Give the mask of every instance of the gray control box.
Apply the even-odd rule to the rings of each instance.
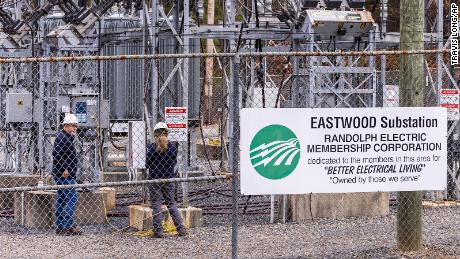
[[[78,88],[70,90],[69,95],[70,102],[69,111],[61,111],[65,113],[68,112],[75,114],[77,118],[80,127],[87,127],[94,128],[98,126],[97,120],[99,116],[99,94],[95,92],[91,89],[87,87],[83,86]],[[67,107],[62,106],[63,110]]]
[[[97,127],[97,120],[99,116],[99,112],[98,95],[87,95],[77,96],[73,95],[75,96],[71,96],[71,113],[75,114],[78,120],[80,127]]]
[[[57,105],[58,117],[61,121],[63,118],[63,114],[70,113],[75,114],[78,120],[80,127],[91,128],[108,128],[109,124],[109,113],[110,105],[108,100],[99,100],[99,94],[89,89],[75,89],[70,92],[68,96],[58,96]]]
[[[33,120],[32,98],[32,94],[27,92],[7,92],[6,95],[6,113],[5,119],[7,123],[23,123],[32,122]]]

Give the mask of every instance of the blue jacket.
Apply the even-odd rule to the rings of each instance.
[[[67,169],[71,176],[67,179],[76,179],[78,160],[76,150],[74,143],[74,136],[66,133],[64,130],[59,131],[55,140],[52,154],[53,158],[53,164],[52,173],[54,177],[62,177],[62,173]]]
[[[168,149],[164,152],[160,152],[162,153],[156,151],[156,145],[157,144],[153,143],[148,145],[147,149],[146,160],[146,167],[149,173],[149,179],[173,178],[177,177],[175,171],[174,173],[174,168],[177,162],[177,151],[176,147],[172,144],[168,142]]]

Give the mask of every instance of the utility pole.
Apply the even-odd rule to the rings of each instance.
[[[206,97],[205,100],[206,114],[209,116],[205,116],[205,123],[211,124],[211,119],[210,112],[212,108],[213,84],[213,77],[212,79],[213,73],[214,61],[212,57],[210,57],[205,60],[206,64],[205,87],[204,92]],[[207,11],[207,25],[214,25],[215,5],[215,0],[208,0]],[[214,53],[214,48],[213,39],[206,39],[206,53]]]
[[[422,248],[422,195],[421,191],[413,191],[409,192],[398,192],[397,222],[397,239],[398,249],[404,251],[415,251]],[[416,55],[402,55],[400,62],[400,107],[424,107],[424,90],[425,84],[424,63],[422,54]],[[424,47],[424,0],[401,0],[400,5],[400,50],[422,50]]]

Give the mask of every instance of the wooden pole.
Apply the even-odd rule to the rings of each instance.
[[[206,58],[205,63],[206,67],[205,84],[205,107],[206,114],[209,116],[203,116],[206,123],[211,123],[212,118],[209,115],[212,108],[213,82],[213,71],[214,61],[212,57],[210,58]],[[208,0],[207,11],[207,24],[210,25],[214,24],[215,6],[215,0]],[[213,53],[214,49],[213,39],[206,39],[206,53]]]
[[[397,220],[397,239],[398,249],[402,251],[415,251],[422,248],[422,195],[421,191],[412,191],[410,192],[399,192],[398,197]],[[423,55],[402,55],[400,61],[400,107],[424,107],[424,95],[425,79]],[[422,50],[424,47],[424,0],[401,0],[400,5],[400,50]]]

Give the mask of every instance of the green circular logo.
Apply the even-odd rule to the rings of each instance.
[[[264,127],[256,134],[252,140],[250,147],[250,157],[251,163],[257,172],[262,176],[266,178],[275,180],[284,178],[291,174],[297,166],[300,158],[300,147],[299,142],[295,134],[288,128],[284,126],[275,124]]]

